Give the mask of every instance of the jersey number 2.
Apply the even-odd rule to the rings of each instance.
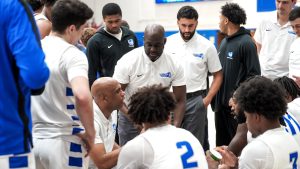
[[[196,161],[194,162],[188,162],[188,161],[194,154],[193,150],[190,144],[186,141],[181,141],[183,142],[177,142],[176,145],[178,149],[183,149],[181,148],[186,147],[187,151],[183,154],[182,153],[181,158],[183,166],[184,169],[198,167],[198,163]]]
[[[297,169],[297,164],[298,156],[298,152],[293,152],[295,153],[290,153],[290,162],[292,162],[292,167],[293,169]]]

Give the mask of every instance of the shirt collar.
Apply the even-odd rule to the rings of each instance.
[[[112,117],[110,116],[108,119],[106,118],[101,110],[95,102],[94,100],[93,103],[94,112],[100,117],[101,121],[103,121],[107,123],[107,122],[111,121]]]

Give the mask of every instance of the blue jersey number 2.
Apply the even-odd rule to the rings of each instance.
[[[181,141],[183,142],[177,142],[176,145],[178,149],[183,149],[181,148],[186,147],[187,151],[183,154],[182,153],[181,158],[183,166],[184,169],[198,167],[198,163],[196,161],[194,162],[188,162],[188,161],[194,154],[193,150],[190,144],[186,141]]]
[[[290,162],[292,162],[292,167],[293,169],[297,169],[297,164],[298,156],[298,152],[293,152],[295,153],[290,153]]]

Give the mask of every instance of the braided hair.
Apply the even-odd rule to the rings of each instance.
[[[298,97],[299,94],[300,96],[300,89],[294,80],[288,77],[284,76],[282,77],[281,77],[274,79],[274,82],[278,83],[278,84],[284,88],[287,95],[287,96],[290,95],[292,99],[293,100]]]

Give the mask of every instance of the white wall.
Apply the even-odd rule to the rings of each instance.
[[[177,12],[179,8],[185,5],[189,5],[194,6],[197,10],[199,14],[199,20],[198,29],[202,30],[205,29],[218,29],[218,24],[220,11],[220,7],[227,2],[235,2],[245,9],[247,16],[247,21],[246,28],[255,28],[262,17],[268,14],[259,13],[259,15],[256,11],[257,0],[224,0],[196,2],[186,3],[155,4],[155,0],[82,0],[85,2],[95,11],[94,17],[97,24],[102,23],[102,8],[106,3],[113,2],[119,4],[122,10],[123,14],[123,19],[127,20],[130,26],[133,31],[144,31],[145,25],[152,23],[158,23],[163,25],[166,30],[177,30],[176,19]]]

